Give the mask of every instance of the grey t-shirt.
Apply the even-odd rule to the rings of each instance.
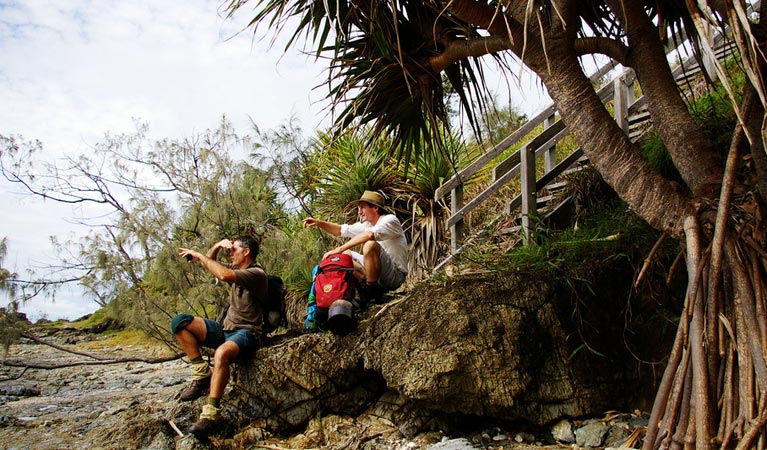
[[[238,329],[248,329],[257,336],[261,334],[263,319],[263,307],[267,300],[267,276],[263,269],[254,263],[245,269],[239,269],[229,265],[235,272],[235,282],[231,284],[230,303],[223,325],[224,330],[228,331]]]

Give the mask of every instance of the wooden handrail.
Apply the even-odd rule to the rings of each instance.
[[[520,149],[494,167],[493,172],[493,183],[484,191],[469,202],[462,206],[449,217],[446,222],[447,227],[452,226],[484,201],[488,197],[514,176],[519,173],[518,166],[520,162]],[[544,150],[552,146],[568,133],[561,133],[566,128],[562,120],[556,120],[552,125],[544,130],[529,143],[536,151],[536,156],[540,155]],[[486,153],[483,157],[493,154],[493,158],[523,137],[540,124],[546,118],[552,115],[553,104],[534,119],[522,126],[533,125],[524,129],[521,127],[500,143],[490,152]],[[610,100],[614,89],[611,83],[607,83],[597,93],[604,103]],[[632,69],[626,69],[620,76],[624,77],[627,84],[634,83],[636,76]],[[448,187],[454,188],[458,182],[454,176],[450,181],[446,182],[440,189]],[[466,168],[472,168],[471,174],[476,172],[471,165]],[[504,147],[499,151],[495,153],[497,147]],[[483,159],[482,166],[487,165]],[[492,158],[487,158],[488,163]],[[513,173],[508,173],[514,169]],[[462,170],[459,174],[464,174]]]
[[[517,164],[504,173],[482,192],[449,217],[446,222],[446,226],[450,227],[479,205],[488,197],[494,193],[520,172],[521,162],[518,160]],[[535,149],[536,158],[547,149],[546,144],[560,139],[568,134],[568,130],[563,123],[557,122],[562,126],[552,127],[546,130],[554,129],[556,134],[552,135],[548,134],[544,135],[540,135],[525,145],[519,152],[515,152],[518,159],[520,152],[524,149]]]
[[[434,197],[435,201],[439,201],[447,195],[457,186],[463,183],[470,178],[491,161],[512,145],[523,138],[556,112],[556,107],[552,104],[547,107],[541,112],[527,122],[463,169],[459,171],[443,184],[435,191]],[[617,63],[612,61],[599,68],[600,69],[589,77],[594,82],[617,67]]]
[[[450,193],[457,185],[461,184],[472,176],[479,170],[513,144],[525,136],[555,112],[555,105],[551,105],[543,111],[527,122],[510,135],[497,144],[487,152],[458,172],[442,185],[435,192],[435,201],[438,201]]]

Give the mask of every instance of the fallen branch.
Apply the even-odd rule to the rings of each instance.
[[[27,338],[43,345],[49,346],[58,350],[73,354],[74,354],[91,358],[98,360],[105,360],[110,359],[102,356],[80,351],[69,348],[47,341],[28,331],[26,331],[21,333],[21,336]]]
[[[12,367],[17,367],[49,370],[69,367],[95,365],[105,365],[129,362],[143,362],[153,364],[171,361],[183,357],[184,353],[179,353],[169,356],[157,358],[134,357],[130,357],[107,359],[99,359],[95,361],[76,361],[64,363],[33,363],[14,360],[0,360],[0,365]]]
[[[184,435],[183,433],[172,420],[168,420],[166,421],[168,424],[179,437],[183,437]]]
[[[37,363],[19,360],[10,360],[0,359],[0,365],[15,367],[49,370],[70,367],[92,365],[105,365],[129,362],[143,362],[153,364],[166,362],[181,358],[185,355],[180,352],[170,356],[154,358],[135,356],[131,356],[119,358],[114,358],[80,351],[65,347],[45,340],[28,331],[21,334],[24,337],[32,340],[40,344],[48,346],[64,352],[86,357],[93,359],[95,361],[76,361],[60,363]]]

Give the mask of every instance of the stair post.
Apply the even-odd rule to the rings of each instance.
[[[631,103],[633,103],[633,83],[627,86],[626,79],[626,71],[614,80],[614,117],[619,127],[628,135],[630,125],[628,115],[628,110]]]
[[[701,55],[703,69],[713,82],[717,81],[718,77],[715,66],[716,64],[716,55],[713,55],[707,51],[703,51]],[[705,49],[707,47],[713,49],[715,49],[714,29],[708,22],[704,22],[704,28],[705,32],[702,38],[708,43],[702,47]]]
[[[451,252],[455,254],[463,243],[464,225],[463,217],[462,217],[454,223],[450,228],[451,234]],[[454,213],[464,207],[463,194],[464,196],[463,183],[459,183],[451,192],[451,211]]]
[[[549,172],[553,169],[556,164],[556,144],[552,144],[550,147],[545,150],[544,157],[544,162],[545,172]],[[555,114],[552,113],[544,122],[544,129],[551,127],[555,121]]]
[[[534,217],[537,216],[537,203],[535,156],[535,149],[528,145],[524,145],[520,150],[520,172],[521,194],[521,225],[523,236],[523,241],[525,245],[529,245],[532,241],[532,225],[534,225]]]

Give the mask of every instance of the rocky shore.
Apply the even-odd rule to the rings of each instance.
[[[646,414],[607,412],[602,417],[565,419],[544,427],[532,427],[525,424],[482,423],[479,419],[467,421],[466,429],[459,431],[435,430],[411,433],[407,423],[398,423],[391,411],[396,408],[398,397],[394,392],[385,394],[363,414],[357,417],[328,415],[311,420],[304,430],[289,436],[276,435],[259,426],[258,420],[244,430],[232,430],[203,443],[183,432],[199,411],[202,400],[189,404],[178,402],[178,394],[187,383],[188,369],[181,360],[153,364],[142,362],[83,365],[47,370],[0,366],[0,448],[11,449],[157,449],[238,448],[289,449],[327,448],[458,450],[480,448],[488,449],[589,448],[638,448],[647,420]],[[144,346],[118,346],[99,343],[104,339],[97,335],[65,329],[43,336],[46,340],[71,348],[87,343],[89,351],[109,357],[160,356],[164,349]],[[56,364],[87,360],[81,356],[70,354],[23,338],[20,344],[11,346],[4,360]]]

